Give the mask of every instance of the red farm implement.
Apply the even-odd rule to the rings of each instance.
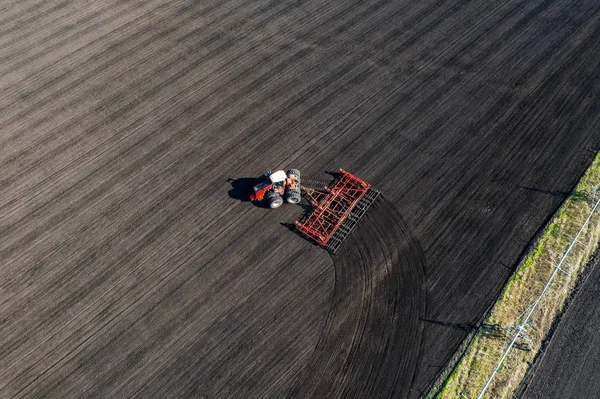
[[[311,200],[312,209],[303,219],[295,223],[297,230],[303,235],[332,253],[336,253],[345,239],[351,233],[380,194],[369,184],[352,174],[341,169],[338,178],[322,189],[312,189],[303,187],[305,193]]]

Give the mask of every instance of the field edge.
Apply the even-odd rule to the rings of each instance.
[[[569,196],[542,230],[539,236],[508,280],[500,295],[485,315],[481,324],[463,342],[453,361],[448,366],[445,373],[425,398],[477,398],[507,346],[519,318],[535,300],[554,269],[553,265],[567,249],[573,237],[581,227],[592,209],[590,194],[600,182],[600,153],[598,153]],[[518,349],[511,351],[488,388],[484,397],[509,398],[516,392],[552,330],[552,326],[564,311],[565,304],[575,287],[580,276],[596,251],[600,240],[600,215],[596,213],[583,231],[581,241],[592,245],[576,245],[569,255],[568,273],[557,273],[548,291],[533,314],[534,328],[530,329],[526,340],[518,340]]]

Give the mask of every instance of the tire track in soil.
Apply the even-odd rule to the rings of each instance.
[[[379,198],[337,254],[332,256],[335,272],[335,284],[330,310],[324,331],[307,366],[307,372],[290,393],[289,397],[337,398],[341,397],[372,398],[404,397],[408,395],[420,352],[423,319],[426,307],[426,296],[423,284],[425,277],[425,258],[422,249],[393,205],[384,198]]]

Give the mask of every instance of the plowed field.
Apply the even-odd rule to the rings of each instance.
[[[8,0],[0,4],[0,397],[181,397],[222,398],[351,396],[416,397],[424,392],[499,291],[527,245],[572,188],[600,146],[600,3],[594,0],[306,1]],[[243,201],[230,182],[289,166],[315,177],[341,167],[372,183],[385,197],[335,259],[283,227],[302,213],[300,207],[285,206],[274,212]]]

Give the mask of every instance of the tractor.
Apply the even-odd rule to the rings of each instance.
[[[258,183],[253,187],[253,191],[250,196],[250,200],[254,202],[257,201],[261,202],[263,201],[272,209],[278,208],[283,204],[284,200],[291,204],[297,204],[302,200],[301,193],[300,172],[296,169],[291,169],[286,172],[282,170],[274,172],[268,171],[258,178]]]
[[[368,183],[354,175],[342,169],[334,175],[334,179],[321,188],[311,188],[301,186],[300,173],[297,169],[291,169],[286,172],[282,170],[274,172],[269,171],[260,176],[250,195],[250,200],[254,202],[259,201],[265,203],[272,209],[280,207],[284,201],[293,204],[301,203],[303,192],[309,205],[304,215],[294,223],[296,231],[311,241],[333,254],[337,252],[345,239],[357,226],[373,203],[379,198],[380,193]]]

